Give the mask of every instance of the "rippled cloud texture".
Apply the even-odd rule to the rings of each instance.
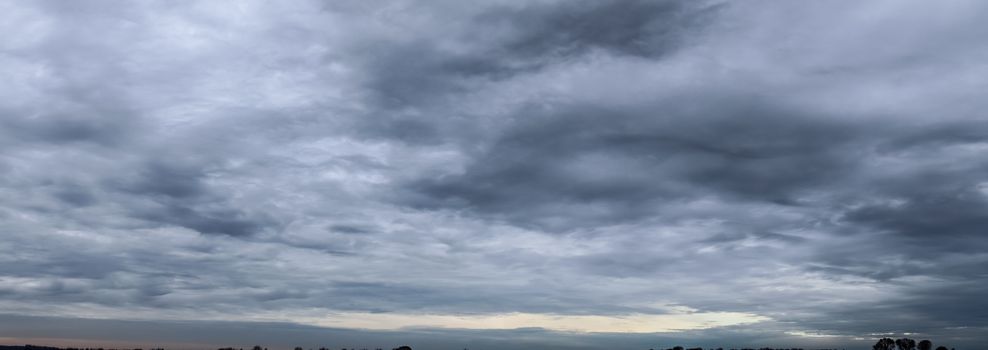
[[[988,3],[973,1],[790,2],[786,1],[266,1],[2,1],[0,10],[0,283],[0,339],[82,339],[86,334],[12,326],[28,321],[85,324],[108,341],[142,341],[97,330],[104,326],[171,330],[144,340],[231,345],[252,332],[249,322],[269,328],[272,343],[333,344],[318,334],[347,334],[355,345],[409,338],[436,347],[548,347],[660,346],[672,340],[704,346],[769,345],[861,346],[878,335],[911,333],[954,345],[980,344],[988,330],[988,156],[988,78]]]

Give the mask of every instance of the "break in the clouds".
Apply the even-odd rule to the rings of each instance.
[[[988,6],[976,1],[934,2],[512,1],[311,1],[259,2],[4,1],[0,6],[0,306],[1,322],[67,322],[92,317],[91,327],[166,327],[168,336],[147,336],[149,342],[228,344],[237,340],[200,334],[211,326],[221,335],[245,321],[273,329],[274,343],[319,342],[319,329],[354,342],[405,338],[438,347],[542,346],[546,347],[657,346],[672,340],[704,346],[759,345],[853,346],[878,335],[907,333],[960,346],[975,344],[988,332],[988,253],[988,120],[985,111]],[[84,334],[3,327],[0,339],[94,339]],[[106,334],[106,341],[136,342],[142,339]],[[194,319],[199,326],[160,326]]]

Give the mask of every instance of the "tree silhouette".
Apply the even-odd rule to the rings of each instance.
[[[933,343],[929,340],[923,340],[918,343],[918,350],[933,350]]]
[[[915,340],[907,338],[901,338],[897,340],[896,339],[895,343],[898,347],[899,350],[915,350],[916,346],[916,344]]]
[[[882,338],[874,345],[873,346],[873,350],[895,350],[895,345],[896,345],[894,340],[890,338]]]

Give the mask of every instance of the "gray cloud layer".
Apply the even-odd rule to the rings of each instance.
[[[698,339],[727,346],[724,339],[782,339],[802,344],[852,346],[877,334],[909,332],[962,345],[980,342],[988,329],[986,227],[988,223],[988,120],[984,116],[986,6],[977,2],[930,3],[912,2],[829,3],[665,1],[408,2],[168,3],[43,1],[0,4],[0,95],[0,311],[20,315],[105,318],[308,321],[339,313],[474,315],[513,313],[567,315],[667,314],[684,307],[697,312],[743,312],[771,319],[760,323],[685,332],[671,339]],[[624,334],[628,346],[666,338]],[[559,334],[533,337],[535,343],[572,346],[550,341]]]

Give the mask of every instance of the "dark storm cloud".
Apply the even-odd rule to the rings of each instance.
[[[931,125],[923,124],[914,127],[918,130],[907,131],[902,135],[889,141],[881,146],[880,150],[891,152],[898,152],[914,150],[921,147],[936,148],[960,144],[970,144],[988,141],[988,121],[974,120],[975,121],[951,122],[944,122]]]
[[[603,225],[662,214],[661,204],[716,194],[734,200],[793,204],[799,195],[835,183],[854,169],[859,159],[844,155],[863,145],[857,125],[847,122],[834,122],[808,116],[803,112],[775,107],[766,102],[698,95],[627,110],[609,110],[580,105],[564,107],[550,112],[521,110],[518,118],[526,120],[502,135],[490,148],[474,158],[462,174],[448,174],[435,179],[424,179],[410,186],[417,191],[414,204],[423,207],[465,207],[482,214],[493,214],[524,222],[536,223],[567,211],[567,207],[584,203],[599,204],[607,210],[596,222],[577,219],[565,220],[568,225]],[[681,106],[697,102],[692,100],[707,100],[708,108],[688,110]]]
[[[697,31],[714,15],[716,7],[704,2],[689,3],[672,1],[619,1],[602,3],[586,1],[580,2],[517,4],[513,6],[499,6],[474,13],[456,13],[469,19],[466,23],[454,23],[451,29],[426,28],[427,37],[389,38],[389,45],[360,45],[358,49],[368,74],[366,88],[375,106],[387,108],[364,122],[363,131],[370,135],[387,137],[413,143],[437,143],[453,138],[451,126],[470,123],[443,109],[464,93],[468,93],[479,86],[505,80],[523,74],[531,74],[552,65],[575,60],[594,50],[652,59],[673,51],[684,42],[689,33]],[[398,113],[401,109],[430,109],[439,105],[436,118],[426,118]]]
[[[139,171],[136,180],[129,184],[125,184],[121,186],[124,191],[137,195],[158,196],[169,199],[186,199],[205,195],[207,190],[202,182],[204,175],[199,167],[177,164],[172,164],[165,162],[153,160]]]
[[[276,223],[269,218],[257,213],[252,214],[231,206],[228,196],[215,189],[209,187],[206,181],[207,164],[199,164],[170,160],[150,160],[137,171],[133,178],[116,181],[108,181],[109,187],[132,197],[150,199],[146,205],[132,208],[131,216],[160,224],[180,226],[206,234],[221,234],[233,236],[248,236],[275,227]]]
[[[350,234],[368,234],[376,231],[372,228],[356,225],[333,225],[328,228],[332,231],[345,233]]]
[[[95,204],[97,200],[93,194],[89,189],[78,184],[70,183],[57,185],[59,188],[53,192],[54,196],[66,203],[75,206],[86,206]]]
[[[57,100],[47,102],[45,106],[35,105],[22,109],[10,109],[0,108],[0,126],[8,144],[13,140],[19,140],[37,145],[59,145],[70,146],[74,144],[87,143],[111,147],[120,146],[135,128],[139,127],[140,121],[120,95],[125,93],[116,87],[102,87],[84,86],[68,83],[67,86],[52,88],[47,93],[60,96]],[[58,73],[77,69],[61,63],[53,62],[45,66]]]
[[[4,127],[8,132],[8,137],[24,138],[45,143],[92,142],[102,144],[111,144],[117,142],[125,133],[127,128],[121,125],[121,121],[101,120],[96,117],[92,119],[76,116],[56,116],[51,115],[31,120],[18,120],[14,115],[5,120]]]
[[[506,26],[513,29],[515,35],[497,53],[497,57],[520,57],[544,60],[570,56],[594,49],[602,49],[629,55],[653,58],[672,51],[688,36],[688,32],[697,30],[705,20],[709,20],[716,8],[708,3],[693,3],[670,1],[630,1],[604,2],[580,1],[501,8],[489,11],[479,16],[482,25]]]
[[[148,208],[134,214],[139,218],[163,224],[180,226],[207,234],[221,234],[233,236],[247,236],[261,231],[273,225],[273,223],[254,218],[243,212],[235,209],[220,208],[214,209],[207,208],[203,209],[177,205],[165,205],[160,207]]]
[[[980,292],[987,288],[984,227],[988,224],[988,164],[984,157],[988,126],[983,119],[984,7],[978,3],[725,3],[713,1],[353,2],[299,3],[0,3],[0,56],[0,215],[0,309],[12,314],[65,316],[69,318],[0,317],[2,324],[94,325],[87,332],[118,327],[134,330],[132,338],[215,343],[243,336],[252,341],[302,339],[320,347],[325,333],[364,346],[366,339],[409,339],[438,348],[569,348],[703,346],[863,347],[874,334],[913,332],[959,345],[976,343],[988,323]],[[679,317],[711,328],[652,334],[576,334],[537,329],[485,330],[420,328],[391,332],[336,330],[282,323],[133,324],[128,321],[72,321],[71,317],[274,320],[359,326],[363,318],[397,319],[401,327],[442,316],[454,320],[514,314],[530,317]],[[35,327],[6,328],[0,337],[87,337],[68,326],[46,333]],[[733,313],[739,322],[702,323],[710,313]],[[166,337],[147,331],[162,326]]]
[[[380,97],[379,101],[386,106],[420,106],[431,98],[443,98],[447,93],[468,90],[472,78],[499,80],[573,58],[594,49],[651,58],[673,51],[690,31],[696,31],[713,15],[714,7],[702,2],[690,3],[671,1],[632,1],[598,2],[591,1],[501,6],[466,16],[474,20],[467,26],[458,30],[433,32],[442,39],[469,48],[466,52],[446,50],[439,46],[435,37],[396,41],[393,45],[368,47],[373,53],[369,70],[373,75],[369,89]]]
[[[950,251],[967,250],[979,251],[983,249],[981,240],[986,234],[983,229],[988,222],[988,218],[984,214],[988,208],[988,199],[984,193],[978,189],[977,184],[967,183],[964,178],[930,174],[915,180],[911,187],[890,194],[896,202],[885,204],[868,205],[848,212],[845,219],[852,222],[867,225],[877,230],[891,233],[893,238],[900,244],[909,244],[916,248],[912,252],[920,254],[924,251],[945,249]]]

